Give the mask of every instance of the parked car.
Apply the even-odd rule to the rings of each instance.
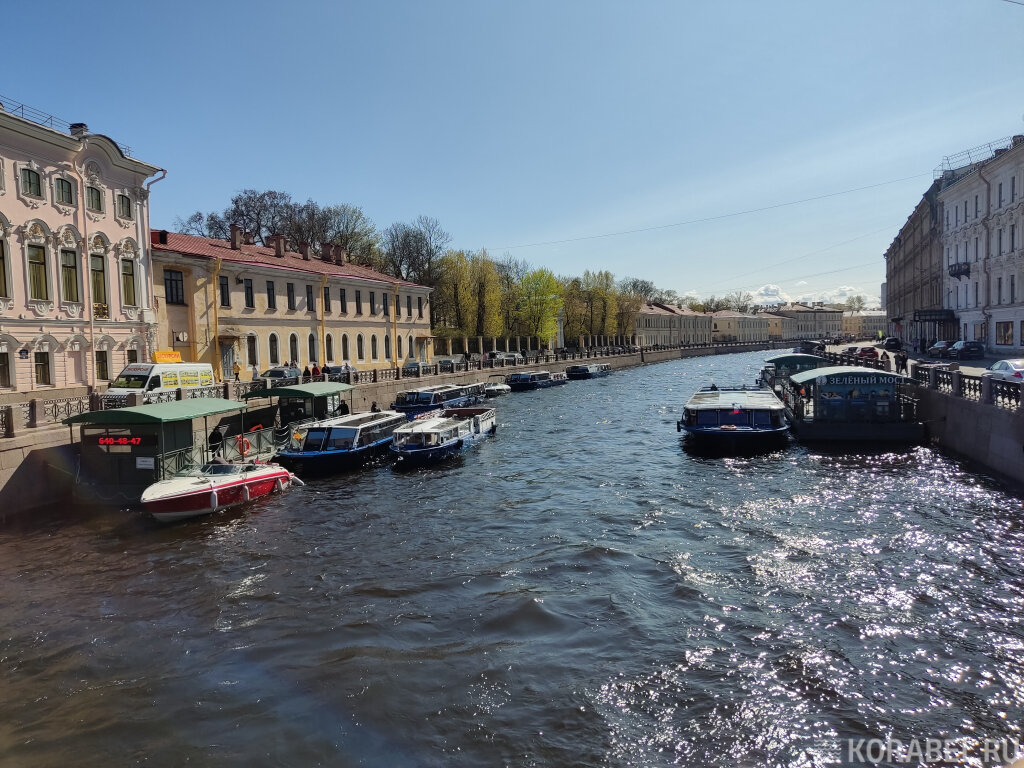
[[[886,337],[882,344],[882,348],[889,351],[900,351],[903,347],[901,340],[896,337]]]
[[[949,350],[947,356],[951,359],[961,360],[974,358],[981,359],[985,356],[985,347],[983,343],[979,341],[966,341],[962,340],[956,342]]]
[[[258,376],[266,387],[278,386],[297,382],[301,374],[301,370],[295,367],[281,366],[276,366],[266,370]]]
[[[1001,380],[1020,382],[1024,377],[1024,359],[1008,359],[998,361],[984,370],[982,375]]]
[[[859,346],[849,346],[842,350],[842,354],[847,355],[857,355],[859,351]]]
[[[863,346],[858,349],[856,356],[861,359],[879,359],[879,354],[877,348],[870,346]]]
[[[938,341],[927,350],[928,356],[933,357],[946,358],[954,343],[951,341]]]

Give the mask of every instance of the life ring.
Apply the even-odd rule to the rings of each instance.
[[[248,439],[242,435],[239,435],[236,439],[236,441],[239,451],[242,456],[246,456],[250,451],[251,445]]]
[[[247,431],[251,432],[254,432],[263,429],[263,428],[262,424],[258,424],[253,426]]]

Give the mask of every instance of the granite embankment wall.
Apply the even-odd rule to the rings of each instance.
[[[46,424],[36,427],[18,428],[13,437],[0,438],[0,521],[23,512],[69,500],[77,469],[77,442],[80,432],[58,424]],[[465,371],[454,373],[362,383],[353,388],[352,401],[355,411],[369,410],[373,402],[387,408],[399,391],[432,384],[485,382],[518,370],[533,368],[560,370],[574,363],[607,363],[613,370],[683,358],[789,347],[781,343],[758,343],[645,351],[636,353],[569,360],[541,360],[536,365]],[[246,424],[269,423],[268,413],[258,410],[268,405],[267,401],[252,401],[245,420]],[[239,419],[228,418],[221,422],[237,428]]]

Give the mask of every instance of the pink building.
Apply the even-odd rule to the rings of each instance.
[[[131,158],[128,150],[103,135],[90,134],[85,124],[68,124],[23,105],[6,103],[0,111],[0,393],[52,392],[107,383],[128,361],[148,359],[155,336],[149,242],[149,187],[164,175],[148,180],[162,169]]]

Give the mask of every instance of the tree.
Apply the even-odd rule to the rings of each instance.
[[[620,282],[618,287],[620,292],[637,295],[641,298],[643,302],[649,302],[653,300],[658,292],[658,290],[652,281],[635,278],[625,277]]]
[[[272,190],[260,191],[252,189],[245,189],[233,196],[231,202],[222,215],[225,224],[238,226],[253,236],[255,242],[261,245],[268,245],[270,236],[286,232],[293,205],[291,196],[287,193]]]
[[[557,335],[557,319],[561,307],[560,286],[553,273],[545,268],[538,268],[526,274],[520,285],[520,301],[517,313],[523,324],[528,335],[536,337],[541,344]]]
[[[867,303],[865,297],[862,295],[856,295],[851,297],[846,301],[845,306],[848,311],[863,311],[865,308]]]
[[[517,312],[522,294],[521,284],[532,268],[526,260],[517,260],[507,254],[495,263],[500,293],[500,309],[503,325],[503,331],[501,335],[510,336],[522,335]]]
[[[737,290],[727,296],[723,300],[727,309],[742,313],[748,313],[753,303],[753,295],[747,292]]]
[[[470,270],[471,286],[475,293],[476,309],[475,335],[495,337],[502,334],[501,301],[501,293],[498,273],[495,265],[485,249],[472,256],[470,260]]]
[[[176,218],[174,224],[175,230],[180,233],[216,239],[226,239],[230,233],[229,227],[222,217],[215,213],[204,214],[200,211],[196,211],[186,219]]]

